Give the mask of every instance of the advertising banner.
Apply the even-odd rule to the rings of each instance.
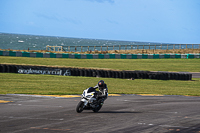
[[[71,74],[70,70],[67,69],[63,70],[65,69],[60,69],[46,68],[39,68],[41,69],[32,68],[26,69],[20,68],[19,70],[18,68],[18,73],[25,74],[41,74],[56,75],[71,76]]]

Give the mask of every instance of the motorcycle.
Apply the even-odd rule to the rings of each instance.
[[[76,108],[77,113],[81,113],[84,110],[93,110],[93,112],[98,112],[101,108],[103,104],[103,99],[99,99],[98,96],[98,91],[97,91],[92,87],[90,87],[84,90],[82,95],[81,100],[78,104]]]

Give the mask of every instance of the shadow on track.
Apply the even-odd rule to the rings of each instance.
[[[141,112],[129,111],[100,111],[97,113],[143,113]]]

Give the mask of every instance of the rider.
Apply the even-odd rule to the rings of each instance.
[[[92,88],[97,89],[98,87],[99,90],[98,95],[98,99],[97,100],[103,104],[103,102],[107,99],[108,91],[107,85],[105,84],[103,80],[100,80],[96,86]]]

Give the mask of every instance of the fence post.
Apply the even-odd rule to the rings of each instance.
[[[114,44],[113,46],[113,52],[114,50]]]
[[[137,47],[137,51],[139,47],[139,46],[138,44]]]
[[[120,52],[121,45],[119,45],[119,50]]]
[[[102,45],[101,47],[101,53],[102,51]]]
[[[168,49],[168,43],[167,45],[167,51]]]
[[[108,45],[107,47],[107,52],[108,50]]]
[[[125,45],[125,52],[127,49],[127,45]]]
[[[143,51],[144,49],[144,44],[143,46]]]
[[[131,52],[132,50],[133,44],[132,46],[131,44]]]
[[[186,45],[186,50],[187,48],[187,43]]]
[[[155,46],[155,51],[156,49],[156,44]]]
[[[150,44],[149,46],[149,51],[150,49]]]
[[[95,45],[94,48],[94,52],[96,48],[96,47]]]

